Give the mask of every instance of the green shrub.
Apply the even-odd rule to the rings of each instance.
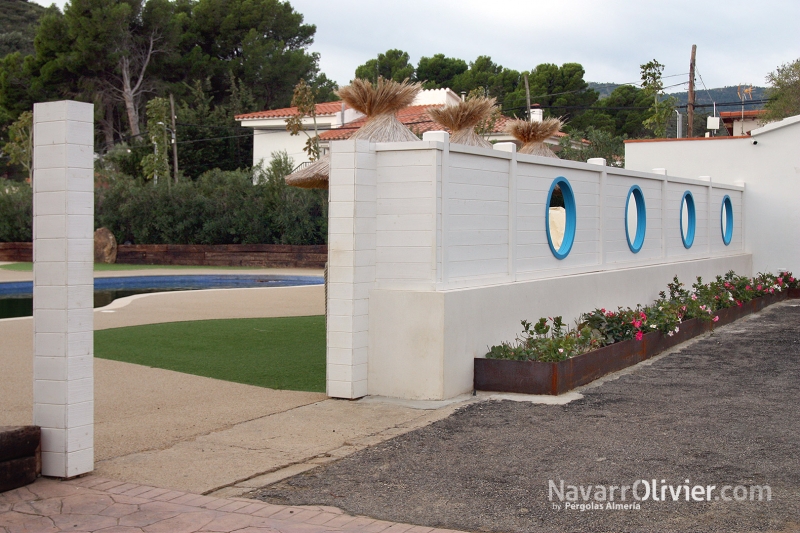
[[[96,227],[104,226],[112,231],[120,243],[129,242],[140,244],[325,244],[327,234],[327,191],[305,190],[287,187],[283,177],[291,171],[292,162],[285,153],[277,153],[265,171],[256,166],[253,170],[222,171],[217,169],[206,172],[196,181],[183,181],[169,186],[165,183],[143,183],[125,176],[118,176],[108,180],[107,186],[96,189]]]
[[[327,237],[327,191],[298,189],[286,186],[284,178],[292,169],[292,160],[284,152],[276,153],[267,168],[227,171],[216,169],[206,172],[195,181],[145,183],[109,167],[99,169],[96,175],[95,200],[95,227],[105,227],[113,232],[119,243],[154,244],[289,244],[305,245],[325,244]],[[32,237],[32,194],[30,185],[4,182],[0,187],[0,242],[30,241]],[[120,149],[114,154],[125,160],[127,151]]]
[[[32,187],[25,182],[13,182],[0,178],[0,242],[30,242],[32,238]]]

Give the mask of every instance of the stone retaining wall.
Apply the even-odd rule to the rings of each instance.
[[[117,263],[128,264],[217,266],[292,267],[299,268],[323,268],[327,260],[327,245],[274,245],[258,244],[256,245],[118,245]],[[0,261],[32,261],[32,243],[0,243]]]

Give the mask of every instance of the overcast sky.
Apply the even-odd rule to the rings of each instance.
[[[664,80],[666,85],[686,81],[692,43],[697,45],[697,69],[708,88],[742,84],[765,85],[764,77],[779,65],[800,58],[800,37],[797,26],[800,15],[800,3],[796,0],[773,0],[761,1],[717,0],[654,2],[638,0],[567,0],[559,2],[528,0],[461,0],[457,2],[440,0],[290,0],[295,9],[318,28],[311,50],[320,54],[320,68],[340,84],[349,83],[357,66],[391,48],[408,51],[414,64],[422,57],[440,53],[470,61],[481,55],[489,55],[498,64],[518,70],[529,70],[541,63],[579,62],[585,67],[587,81],[625,83],[639,81],[639,65],[655,58],[665,66],[664,76],[678,75]],[[684,84],[668,90],[686,90]],[[64,0],[57,0],[56,4],[63,8]],[[48,0],[35,0],[49,6]]]

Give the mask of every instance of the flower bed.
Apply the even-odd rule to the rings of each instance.
[[[542,319],[531,328],[531,323],[523,321],[524,334],[514,342],[492,347],[486,358],[476,358],[474,362],[474,386],[476,390],[558,395],[611,373],[636,364],[674,346],[712,329],[716,325],[724,325],[789,297],[800,298],[797,280],[789,273],[778,276],[761,275],[751,280],[730,274],[704,286],[699,278],[692,291],[684,291],[676,278],[671,285],[669,298],[665,293],[651,306],[646,308],[624,309],[612,312],[601,309],[582,315],[582,322],[572,331],[564,327],[560,317],[551,320],[553,327],[549,327],[546,319]]]

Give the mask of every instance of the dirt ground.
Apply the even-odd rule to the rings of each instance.
[[[584,391],[585,398],[560,406],[498,401],[470,404],[444,420],[358,452],[339,461],[260,489],[253,496],[271,503],[333,505],[354,514],[427,526],[490,532],[699,532],[800,531],[800,304],[798,300],[785,302],[718,330],[714,334],[616,380]],[[636,503],[639,510],[571,509],[548,491],[549,481],[564,485],[621,486],[655,478],[657,485],[715,485],[710,501],[673,501],[668,488],[666,501],[635,501],[629,492],[625,502],[616,497],[614,503]],[[771,501],[723,501],[719,498],[723,485],[770,486]],[[641,482],[637,493],[645,495]]]

